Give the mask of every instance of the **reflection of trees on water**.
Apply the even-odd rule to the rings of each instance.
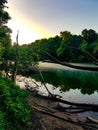
[[[82,94],[87,94],[91,95],[92,94],[96,91],[98,92],[98,83],[97,76],[98,78],[98,73],[94,72],[84,72],[80,71],[82,72],[72,71],[74,72],[70,71],[65,71],[58,70],[54,71],[45,71],[44,70],[43,75],[45,82],[51,84],[56,87],[60,87],[61,89],[61,91],[69,91],[71,89],[78,89],[80,90]],[[39,74],[33,74],[33,76],[32,77],[37,81],[41,81],[42,83],[42,80]]]

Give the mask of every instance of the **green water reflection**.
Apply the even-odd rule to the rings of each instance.
[[[51,84],[56,87],[60,87],[61,89],[61,91],[70,91],[70,89],[74,89],[72,90],[78,89],[80,90],[82,94],[87,94],[91,95],[92,94],[96,91],[98,92],[98,72],[84,71],[78,71],[80,70],[76,71],[77,70],[73,71],[63,70],[58,69],[52,70],[54,69],[45,69],[47,70],[43,70],[42,72],[45,82]],[[43,82],[39,74],[37,73],[36,73],[32,75],[32,79],[33,78],[37,81]]]

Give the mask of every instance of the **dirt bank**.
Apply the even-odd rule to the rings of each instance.
[[[57,111],[59,110],[55,109],[57,107],[58,103],[55,103],[51,101],[39,98],[40,97],[33,96],[29,96],[28,99],[29,104],[34,108],[34,110],[32,114],[32,127],[26,130],[97,130],[97,128],[95,128],[95,124],[91,124],[86,121],[86,119],[79,118],[77,114],[73,114]]]

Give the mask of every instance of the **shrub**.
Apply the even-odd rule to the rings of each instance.
[[[22,90],[18,87],[20,86],[15,85],[13,82],[8,79],[4,78],[3,79],[1,75],[0,77],[0,130],[19,130],[23,127],[21,126],[28,126],[30,123],[30,107],[26,101],[26,96],[27,98],[28,94],[25,90]]]

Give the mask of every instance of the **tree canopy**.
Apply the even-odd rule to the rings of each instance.
[[[8,7],[4,5],[8,2],[5,0],[1,0],[0,3],[0,53],[1,67],[3,69],[6,71],[7,71],[8,65],[9,56],[9,52],[11,45],[11,36],[10,35],[12,31],[11,30],[6,24],[7,24],[8,20],[12,19],[11,18],[8,13],[8,12],[3,9],[7,8]]]
[[[29,105],[28,104],[24,99],[28,96],[28,93],[25,91],[20,89],[19,86],[15,85],[16,84],[9,79],[3,75],[3,72],[7,73],[9,70],[10,60],[12,64],[12,62],[15,57],[13,57],[13,54],[16,52],[11,50],[14,50],[12,49],[11,38],[10,33],[11,35],[11,29],[6,25],[8,21],[9,19],[10,21],[10,17],[9,15],[4,9],[8,7],[4,5],[8,2],[5,0],[0,0],[0,70],[2,70],[3,70],[1,74],[1,71],[0,72],[0,130],[6,130],[8,129],[13,130],[26,129],[23,127],[27,127],[25,126],[30,125],[30,110],[31,110]]]
[[[98,54],[98,36],[97,32],[92,29],[86,30],[88,29],[84,29],[83,31],[82,29],[81,35],[71,34],[72,33],[68,31],[60,32],[60,36],[56,36],[51,38],[45,39],[47,38],[43,39],[37,40],[26,46],[30,46],[31,50],[32,50],[31,54],[33,54],[31,57],[32,57],[33,59],[34,54],[38,57],[37,58],[38,61],[49,60],[49,57],[39,54],[42,53],[47,52],[56,58],[62,61],[73,62],[93,62],[92,58],[88,54],[83,52],[83,50],[87,51],[97,58]],[[36,53],[36,52],[40,52],[41,53]]]

